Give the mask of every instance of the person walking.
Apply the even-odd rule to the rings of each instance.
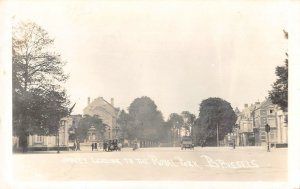
[[[94,150],[94,143],[91,144],[92,150],[93,152]]]
[[[77,150],[80,151],[81,151],[80,146],[80,142],[81,141],[77,140]]]
[[[107,141],[104,141],[103,144],[103,150],[106,151],[107,151],[107,144],[108,146]]]
[[[73,150],[76,151],[77,151],[77,146],[76,141],[74,141]]]

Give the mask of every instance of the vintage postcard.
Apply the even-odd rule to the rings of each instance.
[[[3,183],[0,188],[152,188],[156,187],[177,188],[299,188],[299,156],[297,130],[299,106],[296,69],[300,66],[297,60],[298,24],[292,24],[299,19],[296,2],[276,1],[174,1],[165,0],[149,1],[98,1],[94,0],[58,1],[1,1],[1,16],[3,32],[1,76],[3,96],[1,103],[1,135],[3,140]]]

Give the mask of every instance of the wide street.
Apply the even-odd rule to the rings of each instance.
[[[103,152],[102,150],[91,152],[90,148],[75,152],[67,151],[58,154],[54,152],[39,152],[13,155],[13,178],[17,181],[68,181],[87,180],[91,181],[116,180],[136,180],[140,181],[155,180],[162,180],[179,181],[183,180],[198,181],[276,181],[284,182],[287,181],[287,149],[271,149],[271,152],[267,152],[265,147],[237,147],[235,150],[230,147],[203,147],[205,148],[198,147],[193,150],[180,150],[180,148],[141,148],[135,151],[130,148],[125,148],[118,152]]]

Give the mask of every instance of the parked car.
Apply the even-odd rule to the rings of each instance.
[[[190,149],[194,149],[194,146],[193,141],[191,136],[183,136],[181,142],[181,150],[188,148]]]
[[[112,140],[109,140],[108,143],[108,151],[121,151],[122,145],[120,141],[116,139]]]

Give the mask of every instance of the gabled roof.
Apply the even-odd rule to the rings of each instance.
[[[256,108],[259,109],[265,108],[271,105],[274,105],[272,102],[270,98],[267,98],[266,100],[261,103],[259,107]]]
[[[94,110],[96,108],[100,108],[104,111],[111,114],[115,114],[117,113],[117,109],[111,104],[108,102],[102,97],[99,97],[95,99],[84,108],[84,112],[88,110]]]
[[[237,106],[236,109],[234,111],[236,115],[239,115],[241,113],[239,109],[238,108]]]

